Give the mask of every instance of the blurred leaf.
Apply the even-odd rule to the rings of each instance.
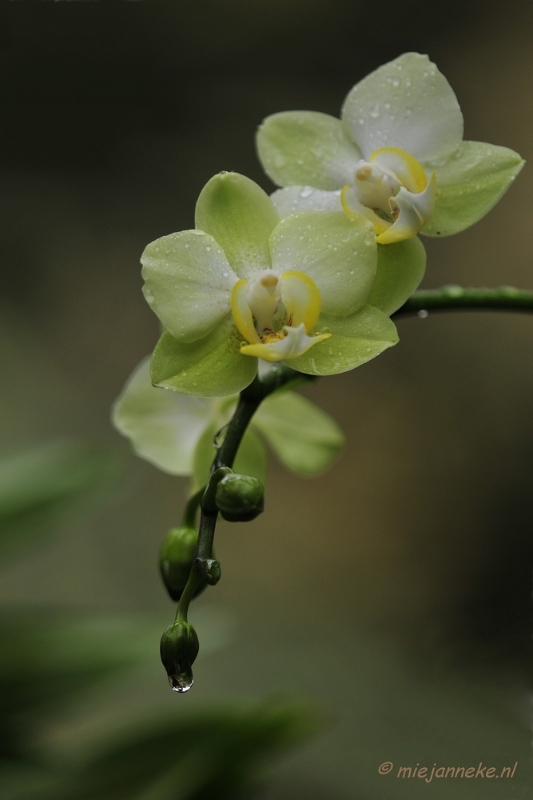
[[[55,442],[20,453],[0,457],[0,555],[20,544],[30,544],[41,541],[54,525],[60,522],[65,513],[83,502],[94,498],[95,493],[114,481],[117,474],[117,465],[108,452],[73,443]]]
[[[293,392],[281,391],[273,394],[264,400],[254,418],[253,424],[265,437],[280,460],[289,469],[303,476],[314,476],[328,468],[344,446],[344,435],[335,420],[308,399]]]
[[[268,758],[316,732],[320,726],[317,714],[306,707],[294,704],[265,704],[257,708],[234,707],[203,712],[145,727],[122,741],[112,744],[97,757],[86,762],[63,793],[54,795],[53,800],[224,800],[238,796],[258,781],[260,768]]]
[[[101,681],[140,663],[153,661],[157,654],[161,623],[142,615],[116,618],[90,618],[75,620],[63,614],[38,612],[4,611],[0,616],[0,635],[2,642],[0,653],[0,755],[13,756],[23,751],[22,742],[29,732],[33,723],[46,712],[54,711],[80,695],[91,690]]]

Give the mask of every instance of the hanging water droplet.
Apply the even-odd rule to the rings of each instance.
[[[428,311],[424,309],[423,309],[419,311],[418,312],[417,316],[422,319],[424,319],[428,317]]]
[[[173,691],[180,693],[184,693],[189,691],[194,683],[192,671],[190,668],[168,676],[169,683]]]
[[[229,422],[217,431],[214,437],[213,442],[215,449],[220,449],[224,440],[227,430],[229,426]]]

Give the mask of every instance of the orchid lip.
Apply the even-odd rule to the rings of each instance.
[[[348,183],[341,191],[341,205],[348,217],[353,219],[357,215],[365,216],[373,223],[379,244],[389,244],[411,238],[417,234],[433,215],[435,200],[436,179],[434,172],[428,181],[425,171],[421,164],[408,152],[395,147],[382,147],[370,154],[369,161],[360,160],[356,166],[353,185]]]
[[[234,285],[231,298],[231,308],[235,325],[246,341],[241,348],[241,353],[262,358],[267,361],[279,361],[300,356],[318,342],[327,338],[332,334],[309,335],[319,318],[321,305],[320,293],[314,281],[307,274],[293,270],[287,271],[280,275],[272,270],[264,270],[252,283],[241,279]]]

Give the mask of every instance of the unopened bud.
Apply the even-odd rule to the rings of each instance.
[[[254,477],[236,474],[229,474],[218,483],[216,490],[216,504],[224,519],[228,521],[250,521],[259,515],[264,509],[264,488],[261,482]]]
[[[192,666],[199,652],[199,643],[197,635],[193,627],[190,623],[181,620],[176,622],[165,630],[161,639],[160,653],[162,662],[167,672],[170,685],[173,690],[180,693],[187,692],[193,684]]]
[[[178,602],[187,583],[196,552],[198,533],[194,528],[185,526],[169,530],[160,548],[159,564],[162,578],[170,597]],[[198,594],[206,587],[204,582],[195,593]]]

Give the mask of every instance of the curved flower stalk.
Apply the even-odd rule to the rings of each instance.
[[[153,384],[195,396],[222,397],[241,391],[255,378],[259,358],[272,362],[281,362],[304,374],[327,375],[348,371],[368,361],[399,341],[393,324],[380,309],[369,302],[376,275],[377,249],[372,223],[361,216],[352,221],[339,211],[327,213],[309,211],[295,214],[282,220],[268,195],[254,181],[235,173],[221,173],[210,180],[201,193],[196,206],[196,229],[168,235],[148,245],[142,256],[145,297],[166,330],[153,353],[151,369]]]
[[[378,244],[388,245],[410,239],[420,233],[432,236],[446,236],[466,229],[486,214],[509,187],[524,163],[518,154],[507,148],[463,140],[463,117],[455,95],[446,79],[425,55],[407,53],[371,73],[351,89],[343,105],[340,120],[322,113],[294,111],[276,114],[267,118],[258,131],[257,144],[260,159],[265,170],[275,183],[284,188],[272,196],[281,216],[306,209],[325,210],[343,209],[352,220],[362,216],[373,223]]]
[[[232,416],[237,403],[238,397],[214,398],[200,398],[152,387],[148,357],[136,367],[113,406],[112,419],[116,428],[129,439],[136,453],[163,471],[174,475],[191,476],[193,493],[207,483],[215,453],[214,438]],[[337,457],[344,445],[344,437],[337,423],[327,414],[306,398],[289,390],[281,390],[265,398],[244,435],[235,463],[235,471],[264,481],[266,470],[266,451],[258,433],[265,439],[282,463],[291,471],[304,476],[315,476],[327,469]]]

